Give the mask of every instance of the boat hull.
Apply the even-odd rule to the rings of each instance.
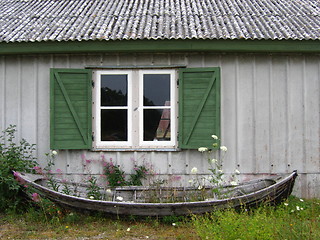
[[[152,216],[180,216],[194,214],[202,214],[221,209],[232,208],[236,209],[254,207],[263,204],[275,204],[280,202],[285,199],[291,194],[297,174],[298,173],[294,172],[282,179],[273,183],[268,183],[262,182],[267,186],[261,187],[255,191],[239,196],[233,196],[222,199],[208,199],[203,201],[183,202],[161,202],[157,203],[145,202],[119,201],[111,201],[93,200],[82,197],[70,196],[50,189],[37,183],[42,176],[35,177],[35,175],[25,174],[20,173],[18,177],[42,196],[49,199],[63,207],[84,211],[102,212],[107,214],[118,215]]]

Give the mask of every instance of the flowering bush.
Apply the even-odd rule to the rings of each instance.
[[[15,177],[12,173],[12,171],[23,172],[31,172],[33,167],[36,165],[35,157],[33,155],[35,148],[35,144],[30,144],[24,139],[20,140],[19,144],[15,139],[16,127],[17,126],[11,125],[6,129],[4,130],[0,136],[0,211],[4,211],[9,209],[18,210],[22,210],[25,206],[26,202],[23,197],[21,190],[21,186],[15,179]]]
[[[134,173],[130,175],[129,185],[139,186],[143,185],[142,182],[142,180],[147,178],[148,170],[148,169],[145,165],[141,165],[139,166],[135,166],[134,169]]]
[[[209,168],[210,176],[208,177],[201,177],[197,176],[198,170],[195,166],[191,170],[191,174],[196,175],[196,177],[189,181],[189,182],[200,190],[204,188],[204,186],[209,184],[217,188],[214,189],[219,192],[221,186],[225,183],[224,178],[224,173],[222,169],[222,163],[227,151],[227,147],[219,144],[220,140],[218,136],[212,134],[212,138],[214,142],[212,145],[212,149],[210,149],[203,147],[198,148],[198,151],[202,153],[207,155],[207,159],[209,164]],[[237,185],[237,182],[233,180],[229,183],[232,185]],[[240,172],[236,169],[234,175],[240,174]]]
[[[91,199],[95,199],[98,200],[102,199],[102,195],[100,191],[100,188],[97,183],[97,178],[93,176],[92,175],[89,179],[89,186],[87,188],[87,197]]]
[[[110,187],[123,186],[127,185],[127,183],[125,179],[125,172],[121,170],[119,166],[115,165],[112,161],[108,162],[105,162],[104,173],[105,177],[106,175],[107,183]]]
[[[136,165],[135,163],[134,171],[135,172],[131,173],[128,181],[126,181],[125,176],[125,171],[121,170],[120,166],[115,165],[112,161],[108,162],[104,162],[104,176],[106,176],[107,182],[107,183],[110,187],[123,186],[141,186],[142,184],[142,180],[146,178],[149,173],[149,168],[145,165]]]
[[[50,168],[55,165],[54,161],[57,154],[58,154],[57,151],[54,150],[50,150],[50,152],[45,154],[46,155],[47,165],[46,165],[43,170],[40,166],[35,166],[33,167],[34,171],[38,174],[44,175],[48,181],[48,186],[54,190],[55,191],[59,191],[60,185],[55,179],[54,180],[52,169]],[[56,172],[58,175],[62,175],[62,173],[61,169],[57,169]]]

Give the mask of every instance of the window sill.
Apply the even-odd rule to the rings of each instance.
[[[182,150],[179,148],[94,148],[90,151],[99,151],[99,152],[103,151],[120,152],[177,152]]]

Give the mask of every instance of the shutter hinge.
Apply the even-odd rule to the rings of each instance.
[[[92,140],[94,143],[94,134],[92,134]]]
[[[95,86],[95,84],[93,80],[92,82],[92,88],[96,87]]]
[[[179,86],[179,79],[177,79],[177,86]]]

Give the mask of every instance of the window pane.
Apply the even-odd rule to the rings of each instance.
[[[101,110],[101,141],[127,141],[127,110],[120,109],[112,110],[107,110],[103,109],[105,110]]]
[[[127,75],[101,75],[101,106],[127,106]]]
[[[170,141],[171,136],[170,121],[170,109],[145,109],[144,112],[144,136],[143,140],[146,141]]]
[[[170,74],[144,74],[143,77],[144,106],[161,106],[170,105]]]

